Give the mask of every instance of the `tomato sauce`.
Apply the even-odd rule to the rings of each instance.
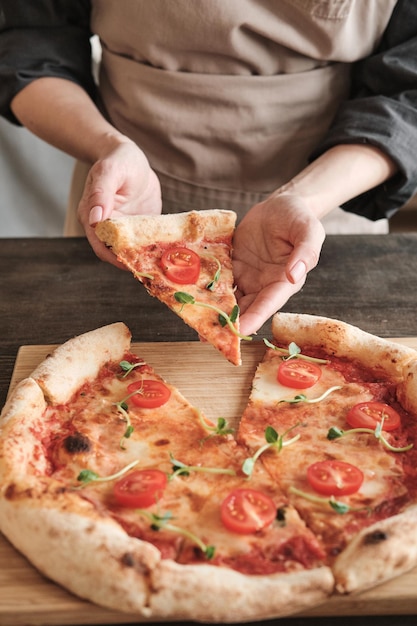
[[[287,572],[296,571],[302,569],[310,569],[321,565],[325,556],[323,551],[307,537],[300,535],[296,535],[277,547],[272,544],[263,549],[257,546],[255,540],[252,549],[247,553],[234,556],[226,556],[220,555],[213,558],[213,564],[220,565],[225,565],[242,573],[248,575],[264,575],[282,572]]]

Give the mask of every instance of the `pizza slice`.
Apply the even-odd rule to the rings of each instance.
[[[239,322],[239,310],[234,293],[234,283],[232,269],[232,240],[236,218],[235,212],[222,210],[208,210],[156,216],[139,215],[105,220],[95,226],[96,235],[117,255],[118,260],[124,264],[145,287],[149,293],[164,303],[198,333],[200,337],[215,347],[233,364],[241,365]]]
[[[412,528],[417,519],[415,473],[417,434],[416,353],[412,349],[371,335],[345,323],[316,316],[277,313],[272,320],[273,342],[267,342],[265,355],[255,374],[249,402],[239,425],[238,440],[252,450],[251,457],[264,466],[308,526],[322,543],[327,555],[325,562],[333,569],[338,589],[343,592],[364,589],[406,571],[417,563],[417,539]],[[249,477],[254,463],[245,466]]]

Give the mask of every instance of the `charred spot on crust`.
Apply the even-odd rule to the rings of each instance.
[[[37,496],[36,491],[29,487],[25,488],[19,488],[19,486],[12,482],[7,487],[4,492],[4,497],[8,500],[16,500],[21,497],[25,498],[33,498]]]
[[[131,555],[133,554],[128,552],[124,554],[123,555],[121,559],[122,564],[127,567],[134,567],[135,563],[135,560],[133,555]]]
[[[169,444],[170,442],[170,440],[166,438],[165,438],[155,441],[154,444],[156,446],[165,446]]]
[[[92,446],[89,438],[81,433],[77,432],[76,433],[65,438],[63,442],[63,445],[66,451],[71,454],[74,454],[91,451],[90,450]]]
[[[16,493],[16,485],[13,483],[10,483],[5,491],[5,498],[9,500],[12,500]]]
[[[383,541],[387,540],[388,536],[384,531],[378,530],[376,530],[372,532],[365,535],[363,541],[364,545],[374,545],[382,542]]]

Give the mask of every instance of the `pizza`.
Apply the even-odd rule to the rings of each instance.
[[[139,215],[104,220],[95,226],[96,234],[114,253],[119,261],[126,266],[145,287],[150,294],[160,300],[178,315],[206,341],[215,347],[231,362],[237,366],[241,363],[239,323],[239,308],[235,297],[232,267],[232,240],[236,219],[236,212],[223,210],[206,210],[153,216]]]
[[[132,349],[130,331],[121,321],[73,338],[57,348],[12,390],[0,418],[0,530],[43,574],[79,596],[103,606],[150,618],[227,623],[287,616],[323,602],[331,596],[360,591],[405,572],[417,564],[417,388],[417,354],[413,349],[379,338],[340,321],[309,315],[277,313],[272,320],[272,341],[265,339],[265,352],[255,372],[246,406],[233,428],[223,417],[209,421],[203,407],[195,406]]]

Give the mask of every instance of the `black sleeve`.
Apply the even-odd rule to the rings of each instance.
[[[413,195],[417,187],[417,0],[399,0],[392,15],[379,47],[373,55],[355,64],[353,68],[351,98],[342,105],[328,133],[315,153],[313,159],[335,145],[351,143],[362,143],[377,146],[392,158],[400,170],[392,179],[346,203],[342,209],[362,215],[372,220],[389,217]]]
[[[4,0],[0,0],[0,115],[14,123],[18,123],[10,108],[11,101],[18,92],[32,81],[38,78],[48,76],[64,78],[75,82],[83,87],[91,97],[95,98],[95,85],[92,77],[90,17],[90,0]]]

